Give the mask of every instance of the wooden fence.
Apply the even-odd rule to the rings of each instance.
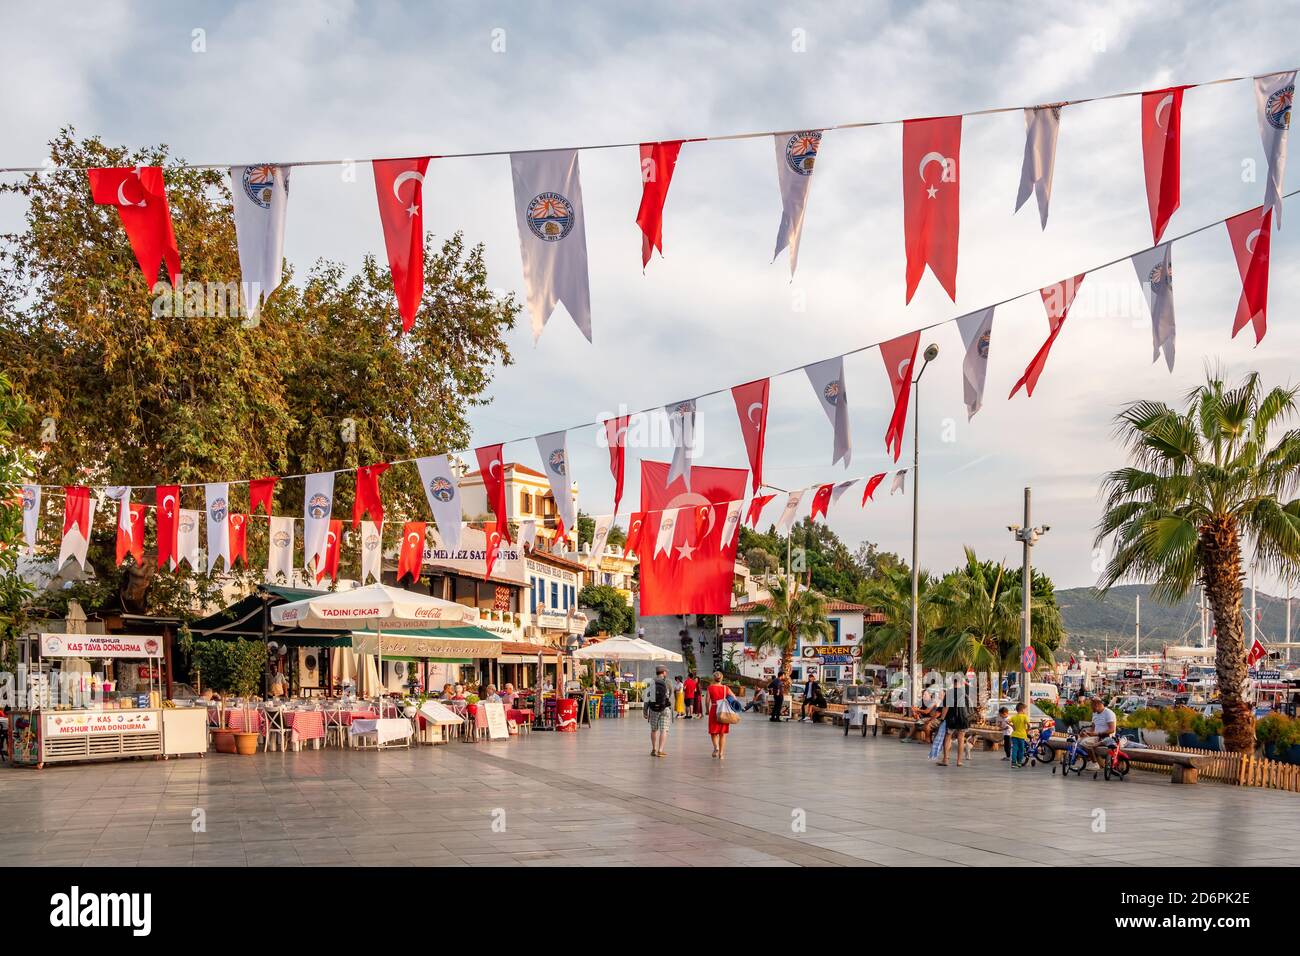
[[[1253,755],[1214,751],[1171,745],[1167,745],[1158,749],[1193,754],[1205,758],[1200,770],[1200,778],[1245,786],[1249,786],[1300,793],[1300,765],[1290,764]],[[1169,774],[1173,771],[1170,767],[1142,763],[1139,749],[1129,752],[1131,762],[1145,770]]]

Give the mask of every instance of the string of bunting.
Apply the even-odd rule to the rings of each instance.
[[[927,267],[955,302],[960,212],[960,153],[963,118],[1023,110],[1027,127],[1016,211],[1034,195],[1044,230],[1047,224],[1060,122],[1068,107],[1095,101],[1141,96],[1140,139],[1153,241],[1157,245],[1180,203],[1181,114],[1186,90],[1248,79],[1235,76],[1202,83],[1081,98],[1028,107],[1002,107],[939,117],[843,123],[815,128],[544,149],[484,151],[370,160],[395,296],[404,332],[413,328],[423,296],[424,183],[431,160],[509,155],[527,301],[535,342],[559,303],[590,342],[592,336],[586,234],[579,166],[580,151],[638,147],[643,194],[635,217],[642,234],[642,265],[645,269],[655,249],[662,255],[664,206],[681,151],[685,143],[772,138],[782,207],[772,259],[786,251],[794,276],[811,183],[827,132],[902,124],[902,175],[904,210],[906,302],[911,302]],[[354,160],[313,160],[288,163],[179,164],[172,169],[229,169],[241,275],[241,302],[246,315],[254,318],[282,281],[284,233],[293,168],[350,163]],[[94,203],[116,208],[149,288],[154,291],[162,263],[174,288],[180,282],[181,258],[172,223],[162,166],[78,168],[87,174]],[[1263,205],[1280,229],[1286,146],[1296,69],[1252,76],[1260,136],[1268,167]],[[38,175],[74,167],[0,167],[0,173]]]

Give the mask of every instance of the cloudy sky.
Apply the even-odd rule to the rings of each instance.
[[[1060,5],[944,2],[804,4],[386,3],[99,3],[65,4],[57,18],[34,3],[8,8],[0,53],[8,77],[0,165],[39,165],[60,125],[134,146],[165,141],[177,156],[199,163],[281,162],[571,146],[790,129],[1021,106],[1297,67],[1291,31],[1300,3],[1273,0],[1225,6],[1169,2]],[[899,125],[829,133],[822,143],[794,282],[785,260],[770,261],[781,208],[770,138],[685,145],[665,214],[665,254],[641,274],[636,149],[589,151],[580,158],[590,258],[593,345],[558,310],[535,348],[525,315],[511,341],[518,362],[496,376],[491,407],[474,412],[476,443],[525,437],[742,383],[936,323],[1140,250],[1151,243],[1140,150],[1138,98],[1071,106],[1063,112],[1049,226],[1042,232],[1032,205],[1013,216],[1025,132],[1020,112],[967,118],[963,128],[960,265],[955,305],[928,273],[911,305],[905,305]],[[962,399],[960,338],[951,323],[925,333],[942,351],[921,388],[922,565],[945,570],[971,545],[986,557],[1019,560],[1005,526],[1019,519],[1023,486],[1033,485],[1036,521],[1053,527],[1034,557],[1064,587],[1095,582],[1099,475],[1122,462],[1109,423],[1123,402],[1144,397],[1176,401],[1214,361],[1233,376],[1258,368],[1270,383],[1290,382],[1299,348],[1294,226],[1274,238],[1269,337],[1229,339],[1240,284],[1224,228],[1220,225],[1176,245],[1178,361],[1173,373],[1151,362],[1150,329],[1132,267],[1126,262],[1088,277],[1033,398],[1004,398],[1048,331],[1037,295],[997,310],[985,408],[968,424]],[[846,360],[855,453],[849,470],[831,466],[831,431],[802,372],[774,380],[766,479],[788,489],[883,471],[890,396],[879,353],[867,350]],[[1262,156],[1250,84],[1243,82],[1189,90],[1183,107],[1183,199],[1166,239],[1259,204],[1263,194]],[[434,161],[425,187],[427,228],[485,242],[493,286],[523,293],[507,157]],[[285,253],[299,269],[321,256],[352,264],[383,247],[370,171],[363,164],[351,182],[330,166],[295,171]],[[910,505],[884,495],[862,512],[848,494],[830,516],[851,547],[863,539],[906,555],[910,549]],[[729,394],[700,402],[700,463],[742,467],[746,461]],[[604,453],[587,427],[569,437],[584,510],[607,513],[613,492]],[[537,466],[532,441],[509,447],[510,457]],[[22,208],[0,206],[0,226],[13,227]]]

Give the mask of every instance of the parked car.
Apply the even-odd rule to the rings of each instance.
[[[994,722],[1001,707],[1007,707],[1009,713],[1014,713],[1019,700],[1008,698],[998,698],[987,702],[984,716],[987,721]],[[1048,715],[1031,701],[1027,711],[1032,723],[1048,719]]]

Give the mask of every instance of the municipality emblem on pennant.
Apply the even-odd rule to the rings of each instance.
[[[1279,130],[1286,131],[1289,127],[1289,123],[1294,94],[1294,83],[1276,91],[1269,97],[1265,105],[1265,115],[1270,125]]]
[[[841,383],[837,380],[827,384],[823,390],[823,396],[828,404],[833,406],[837,404],[839,398],[841,393]]]
[[[25,486],[22,490],[22,510],[25,512],[31,512],[36,506],[35,489]]]
[[[245,167],[242,178],[242,186],[249,199],[263,209],[270,209],[274,193],[274,166],[263,164]]]
[[[569,200],[562,195],[552,192],[544,192],[535,197],[528,205],[525,216],[530,229],[538,238],[548,242],[558,241],[566,237],[571,231],[575,222],[574,209]]]
[[[450,502],[454,495],[454,490],[450,481],[446,477],[438,476],[430,480],[429,485],[429,493],[432,498],[440,502],[445,503]]]
[[[785,158],[788,165],[794,172],[802,176],[810,176],[813,171],[817,154],[822,136],[821,131],[806,131],[796,133],[789,138],[785,150]]]
[[[564,449],[557,449],[550,454],[548,462],[548,467],[556,474],[562,476],[566,474],[566,455]]]
[[[226,499],[219,497],[213,500],[209,510],[210,516],[213,521],[219,522],[225,520],[228,509]]]
[[[320,493],[316,493],[310,498],[307,508],[308,514],[314,519],[321,519],[326,518],[330,514],[331,508],[329,497]]]

